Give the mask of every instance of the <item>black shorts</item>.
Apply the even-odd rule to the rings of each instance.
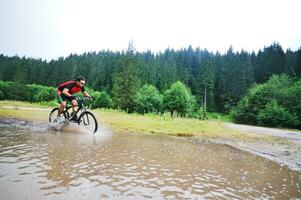
[[[71,103],[72,99],[70,97],[66,96],[63,94],[58,94],[58,99],[59,103],[62,103],[64,101],[70,101]]]

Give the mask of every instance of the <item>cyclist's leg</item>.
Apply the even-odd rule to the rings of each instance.
[[[71,114],[73,120],[77,121],[77,119],[78,119],[76,114],[78,110],[78,104],[77,100],[72,100],[71,103],[72,107],[72,111],[73,111]]]
[[[71,101],[72,108],[73,112],[76,112],[78,110],[76,109],[78,105],[77,99],[76,101],[75,99]]]
[[[60,116],[63,112],[65,108],[67,103],[66,100],[67,100],[65,96],[61,94],[59,95],[58,96],[58,100],[60,104],[60,106],[58,112],[58,116]]]
[[[58,116],[62,116],[61,115],[63,112],[66,106],[66,101],[63,101],[60,105],[58,112]]]

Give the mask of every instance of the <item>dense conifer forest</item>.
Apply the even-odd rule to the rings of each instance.
[[[225,113],[229,113],[232,108],[236,107],[252,88],[259,84],[264,84],[274,75],[285,75],[289,80],[294,81],[300,80],[301,74],[301,48],[296,51],[289,50],[284,51],[279,43],[274,43],[256,52],[248,52],[243,50],[236,52],[230,47],[226,53],[210,52],[204,49],[188,47],[179,50],[169,49],[159,53],[152,53],[151,51],[141,52],[136,51],[131,43],[127,50],[118,52],[107,50],[96,52],[88,52],[80,55],[74,54],[49,61],[24,57],[0,55],[0,80],[16,82],[22,84],[36,84],[55,87],[60,83],[75,78],[79,75],[87,77],[87,86],[95,91],[103,92],[113,99],[112,105],[128,111],[134,111],[137,104],[137,99],[143,99],[143,93],[148,87],[157,94],[167,95],[171,93],[171,85],[176,84],[188,91],[188,98],[190,103],[203,108],[205,103],[207,111]],[[159,110],[165,106],[163,96],[162,105],[157,104]],[[153,111],[152,108],[142,108],[143,112]],[[265,102],[275,106],[275,102]]]

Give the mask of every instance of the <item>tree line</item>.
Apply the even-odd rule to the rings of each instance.
[[[214,111],[224,113],[229,113],[232,107],[237,105],[239,101],[246,95],[249,88],[256,83],[265,83],[273,74],[285,74],[290,77],[295,78],[301,78],[301,48],[296,51],[289,50],[284,51],[279,43],[274,43],[269,46],[262,49],[257,52],[248,52],[243,50],[235,53],[231,46],[226,53],[222,54],[218,52],[213,53],[204,49],[188,47],[179,50],[167,49],[163,52],[154,54],[150,51],[142,52],[136,52],[132,44],[130,44],[128,50],[116,52],[105,50],[97,52],[88,52],[80,55],[72,54],[67,57],[62,57],[49,62],[39,59],[28,58],[15,56],[11,57],[0,55],[0,80],[17,82],[21,84],[37,84],[54,87],[67,80],[74,79],[79,75],[85,76],[89,87],[96,91],[106,92],[112,99],[112,105],[131,112],[135,110],[135,106],[137,102],[136,94],[146,85],[152,86],[162,94],[170,88],[172,84],[179,81],[185,85],[193,96],[195,104],[199,107],[204,107],[205,101],[207,111]]]

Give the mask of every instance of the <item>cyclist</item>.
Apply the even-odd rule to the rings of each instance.
[[[91,100],[92,98],[85,89],[84,87],[86,82],[86,80],[83,76],[79,76],[76,80],[72,80],[61,83],[58,87],[57,94],[58,92],[58,98],[60,105],[60,107],[58,111],[58,115],[55,122],[60,123],[64,121],[64,117],[62,116],[61,115],[66,106],[68,100],[69,101],[70,101],[72,106],[73,112],[74,115],[75,113],[75,108],[76,108],[78,104],[75,96],[72,95],[75,93],[82,92],[85,97],[89,97]],[[72,117],[75,121],[77,116],[76,115]]]

